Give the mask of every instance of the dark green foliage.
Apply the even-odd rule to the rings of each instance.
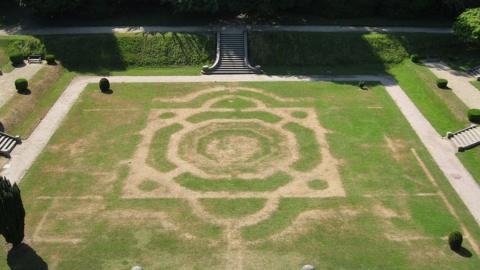
[[[23,78],[18,78],[20,79],[15,80],[15,86],[18,92],[23,92],[28,90],[28,82],[27,80]]]
[[[454,30],[456,34],[459,38],[465,42],[478,46],[480,46],[480,8],[476,8],[474,9],[468,9],[458,17],[454,25]]]
[[[45,60],[46,60],[48,65],[54,65],[56,64],[55,57],[54,55],[50,54],[49,54],[45,56]]]
[[[16,40],[10,43],[8,47],[8,51],[10,54],[17,53],[18,53],[24,56],[22,57],[27,57],[30,55],[40,55],[44,58],[46,50],[45,46],[39,39],[35,38],[28,38],[24,39]]]
[[[463,236],[460,232],[456,231],[449,234],[448,241],[450,248],[455,251],[455,250],[459,250],[461,248],[463,240]]]
[[[468,114],[468,117],[469,121],[473,123],[480,124],[480,109],[470,109],[467,114]]]
[[[448,87],[448,80],[444,79],[440,79],[442,78],[436,80],[436,82],[437,87],[438,87],[442,89],[447,89]]]
[[[249,15],[266,17],[287,12],[307,13],[330,18],[341,18],[381,16],[385,17],[406,18],[450,16],[455,15],[470,6],[478,6],[477,0],[281,0],[277,1],[267,0],[142,0],[135,1],[115,0],[78,0],[74,1],[68,0],[22,0],[21,4],[39,14],[50,17],[71,15],[78,16],[98,17],[118,13],[130,9],[134,9],[140,6],[150,7],[151,9],[160,8],[169,9],[173,12],[194,13],[238,14],[245,13]]]
[[[400,63],[414,54],[427,58],[432,58],[452,56],[464,65],[468,64],[477,65],[480,57],[471,57],[479,54],[474,50],[470,50],[460,41],[453,36],[440,34],[417,34],[413,33],[395,34],[376,34],[342,33],[258,32],[253,32],[249,34],[250,50],[250,60],[255,64],[259,64],[265,67],[272,66],[340,66],[377,65],[383,69],[387,65]]]
[[[11,185],[10,181],[3,177],[4,178],[0,178],[0,234],[2,234],[7,242],[12,244],[15,246],[19,245],[24,240],[25,212],[20,191],[17,184]]]
[[[17,66],[23,64],[24,62],[24,56],[20,53],[12,53],[9,58],[13,66]]]
[[[214,34],[161,33],[163,34],[155,34],[89,35],[47,36],[39,37],[49,52],[55,54],[56,58],[67,68],[75,71],[100,72],[114,70],[124,70],[129,67],[145,67],[143,68],[170,66],[171,65],[199,65],[208,64],[213,61],[215,50],[216,40]]]
[[[99,87],[102,92],[106,92],[110,90],[110,84],[108,79],[106,78],[101,78],[99,82]]]
[[[411,61],[414,63],[419,63],[419,56],[415,54],[412,54],[410,57]]]

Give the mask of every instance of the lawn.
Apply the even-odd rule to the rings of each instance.
[[[418,108],[438,132],[440,134],[445,136],[447,132],[460,130],[470,125],[467,116],[468,109],[465,105],[452,91],[439,89],[436,85],[436,77],[425,67],[411,63],[410,61],[406,61],[389,69],[389,71],[399,83],[402,88],[412,100]],[[457,155],[465,166],[474,177],[479,184],[480,182],[480,169],[478,165],[480,162],[480,147],[461,153]]]
[[[473,85],[478,89],[480,90],[480,81],[473,81],[471,82],[472,84]]]
[[[127,269],[136,263],[150,269],[296,269],[309,262],[319,269],[476,269],[480,261],[477,253],[468,259],[449,250],[445,238],[451,231],[459,230],[472,236],[463,245],[473,254],[480,240],[479,228],[382,86],[373,84],[368,91],[360,91],[355,84],[321,82],[277,83],[112,84],[113,95],[100,94],[96,85],[88,86],[44,151],[22,181],[21,188],[27,212],[27,242],[52,269]],[[0,268],[7,268],[5,253],[0,255]]]

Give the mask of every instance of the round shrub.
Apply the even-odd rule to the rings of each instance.
[[[23,78],[18,78],[20,79],[15,80],[15,86],[17,90],[17,91],[21,92],[29,90],[28,89],[28,82],[27,80]]]
[[[480,124],[480,109],[470,109],[468,112],[468,117],[469,121],[473,123]]]
[[[420,60],[418,55],[414,54],[410,56],[411,61],[414,63],[419,63],[419,59]]]
[[[446,89],[448,85],[448,80],[444,79],[437,79],[436,83],[437,85],[437,87],[444,89]]]
[[[100,79],[99,83],[99,87],[102,92],[108,92],[110,89],[110,84],[108,79],[107,78],[104,78]]]
[[[458,250],[461,248],[463,240],[463,236],[460,232],[456,231],[449,234],[448,241],[449,245],[452,250]]]
[[[17,66],[23,64],[24,62],[24,56],[20,53],[13,53],[15,54],[11,54],[9,58],[13,66]]]
[[[45,56],[45,60],[46,60],[48,65],[54,65],[56,63],[55,60],[55,56],[51,54]]]

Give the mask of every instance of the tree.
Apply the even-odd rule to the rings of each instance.
[[[480,8],[475,8],[473,9],[468,9],[460,15],[454,25],[454,30],[456,34],[461,40],[465,42],[473,45],[480,46]]]
[[[0,232],[4,237],[6,241],[14,246],[20,245],[24,238],[25,216],[25,212],[20,191],[16,183],[12,185],[8,179],[3,176],[0,180]]]

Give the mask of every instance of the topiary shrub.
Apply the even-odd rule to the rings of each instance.
[[[437,79],[436,83],[438,88],[444,89],[448,88],[448,80],[444,79]]]
[[[28,90],[28,82],[27,80],[23,78],[18,78],[20,79],[15,80],[15,86],[18,92],[24,92]]]
[[[99,83],[99,87],[102,92],[106,92],[110,91],[110,84],[108,79],[107,78],[104,78],[100,79]]]
[[[420,60],[418,55],[414,54],[413,53],[410,57],[411,61],[414,63],[419,63]]]
[[[451,233],[450,232],[448,239],[449,247],[450,245],[451,250],[458,250],[461,248],[463,240],[463,236],[460,232],[456,231]]]
[[[480,109],[470,109],[468,112],[468,117],[469,121],[473,123],[480,124]]]
[[[15,247],[22,243],[24,238],[25,216],[25,211],[24,209],[20,190],[16,184],[11,184],[9,180],[4,177],[0,178],[0,232],[5,238],[6,242],[11,243]]]
[[[23,64],[24,62],[24,56],[20,53],[12,53],[9,58],[13,66],[17,66]]]
[[[50,54],[45,56],[45,60],[46,60],[48,65],[54,65],[56,64],[55,57],[54,55]]]

